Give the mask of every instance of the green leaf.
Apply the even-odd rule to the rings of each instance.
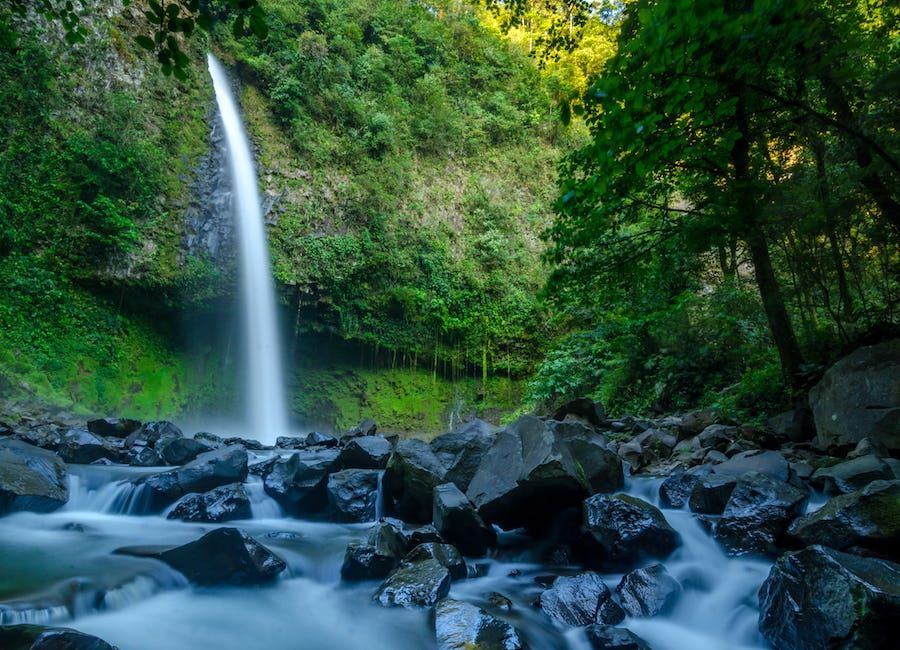
[[[264,18],[251,12],[249,23],[250,23],[250,28],[254,35],[261,40],[263,40],[267,38],[269,32],[269,28]]]
[[[143,34],[135,37],[135,41],[138,45],[144,49],[151,51],[155,49],[156,45],[153,40],[149,37]]]
[[[235,20],[232,26],[232,33],[235,38],[242,38],[244,31],[244,15],[240,13]]]

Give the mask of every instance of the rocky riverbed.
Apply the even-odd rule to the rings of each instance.
[[[852,440],[801,439],[789,428],[797,417],[782,417],[762,431],[703,412],[656,419],[610,419],[594,401],[576,400],[548,417],[524,416],[500,429],[475,419],[429,442],[382,434],[371,420],[340,437],[317,433],[280,439],[275,447],[200,432],[189,438],[173,423],[102,419],[77,427],[34,421],[0,424],[0,645],[4,648],[329,648],[478,650],[626,648],[880,648],[892,646],[893,621],[900,613],[900,472],[893,439],[878,432]]]

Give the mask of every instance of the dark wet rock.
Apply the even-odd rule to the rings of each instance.
[[[246,479],[248,472],[246,451],[241,446],[227,446],[201,454],[193,461],[179,468],[147,477],[138,481],[137,485],[143,485],[148,492],[149,509],[156,511],[160,510],[186,494],[206,492],[220,486],[236,482],[242,482]]]
[[[739,554],[748,553],[764,555],[775,555],[783,543],[789,524],[804,511],[809,498],[809,492],[765,475],[752,472],[743,476],[733,491],[722,516],[715,525],[715,537],[729,552]]]
[[[341,570],[341,578],[346,581],[356,581],[380,579],[387,577],[399,564],[400,559],[392,555],[382,555],[375,546],[369,544],[351,543],[346,550]]]
[[[650,617],[671,611],[682,591],[681,586],[676,579],[671,576],[663,565],[658,562],[649,566],[629,572],[622,579],[616,589],[617,600],[627,615],[635,617]]]
[[[207,432],[199,432],[195,434],[193,439],[208,445],[212,448],[218,448],[225,445],[224,439],[217,435]]]
[[[586,572],[575,576],[563,576],[556,579],[550,588],[541,593],[539,602],[542,610],[555,622],[565,625],[581,626],[593,623],[617,624],[625,618],[623,610],[613,601],[611,592],[598,574],[591,572]]]
[[[893,451],[900,451],[900,338],[874,345],[862,347],[835,363],[824,375],[822,379],[809,393],[809,402],[814,416],[819,443],[824,447],[853,445],[864,437],[872,438]]]
[[[286,567],[284,561],[241,530],[234,528],[217,528],[195,541],[158,554],[158,558],[184,575],[191,583],[204,586],[261,584],[275,579]]]
[[[890,466],[881,459],[874,455],[868,455],[839,463],[830,467],[817,469],[813,474],[810,481],[814,487],[830,495],[844,494],[861,489],[873,481],[880,480],[890,480],[895,477]]]
[[[376,548],[380,554],[395,556],[398,560],[404,558],[410,547],[410,543],[404,534],[399,524],[395,524],[383,519],[376,524],[369,532],[368,538],[368,543]]]
[[[252,450],[257,451],[266,449],[266,446],[258,440],[250,438],[236,437],[230,437],[224,439],[223,443],[226,445],[238,445],[248,450]]]
[[[697,437],[701,447],[705,449],[715,449],[724,452],[727,447],[738,437],[739,431],[737,427],[720,424],[712,424],[704,429]]]
[[[736,476],[719,474],[712,472],[700,475],[693,489],[688,503],[692,512],[703,514],[721,514],[724,510],[738,480]]]
[[[595,427],[600,427],[606,425],[606,415],[604,407],[600,402],[596,402],[587,398],[577,398],[563,405],[556,410],[553,415],[553,419],[560,421],[573,417],[586,422]]]
[[[759,592],[760,611],[759,626],[762,635],[777,648],[790,648],[798,650],[817,650],[823,648],[851,648],[863,650],[874,650],[896,646],[896,622],[900,616],[900,565],[888,561],[851,555],[821,546],[812,546],[800,551],[786,554],[779,558]]]
[[[785,481],[789,480],[789,463],[780,452],[768,450],[751,450],[738,453],[725,462],[718,464],[713,469],[713,473],[721,475],[739,477],[748,472],[752,471],[767,475],[778,480]]]
[[[378,589],[372,599],[386,607],[422,608],[433,606],[450,592],[451,578],[449,570],[436,560],[428,559],[417,563],[404,563],[395,571],[388,578]]]
[[[455,484],[461,491],[465,492],[474,477],[485,454],[492,445],[496,428],[481,420],[475,419],[465,423],[452,432],[437,437],[431,441],[430,445],[437,458],[446,469],[444,480]]]
[[[488,523],[496,523],[506,529],[522,527],[537,530],[547,527],[562,509],[576,505],[587,496],[595,492],[615,489],[623,484],[624,478],[619,458],[607,449],[603,436],[579,437],[561,436],[545,422],[535,417],[523,416],[496,435],[466,493],[482,518]]]
[[[484,523],[464,494],[451,482],[434,487],[433,512],[433,524],[442,537],[459,548],[467,556],[483,556],[489,548],[496,545],[496,534],[493,528]]]
[[[431,521],[433,503],[432,494],[435,487],[444,482],[445,468],[427,443],[416,439],[406,439],[398,442],[389,461],[383,481],[383,491],[390,510],[406,521],[424,523]]]
[[[618,444],[616,452],[619,458],[628,464],[633,473],[657,461],[658,457],[650,450],[644,448],[635,440]]]
[[[328,475],[326,488],[331,515],[336,521],[357,522],[374,521],[376,513],[377,492],[380,470],[370,469],[348,469]]]
[[[491,608],[498,611],[507,612],[512,611],[513,607],[512,601],[501,593],[497,592],[492,592],[488,595],[487,600]]]
[[[360,469],[385,469],[391,453],[391,445],[384,437],[374,436],[359,437],[352,440],[343,448],[340,454],[340,464],[342,468],[347,469],[355,468]]]
[[[156,448],[159,452],[162,459],[169,465],[183,465],[193,460],[199,455],[214,450],[213,446],[202,440],[187,438],[171,438],[163,444],[157,444]]]
[[[611,495],[596,495],[584,501],[584,509],[586,532],[579,540],[577,551],[583,561],[590,566],[602,567],[611,566],[625,566],[644,558],[665,558],[681,544],[680,536],[668,523],[662,513],[652,505],[638,498],[623,494]]]
[[[166,465],[164,461],[156,450],[148,447],[139,446],[135,446],[127,451],[128,464],[132,466],[141,467],[153,467]]]
[[[437,543],[445,543],[444,539],[433,525],[429,524],[418,528],[409,534],[409,544],[413,547],[419,544],[432,542]]]
[[[798,408],[775,415],[767,421],[767,429],[777,440],[784,441],[799,442],[812,439],[815,435],[815,429],[811,413],[808,408]]]
[[[680,439],[685,439],[696,435],[700,433],[709,426],[714,424],[718,421],[719,417],[717,413],[711,409],[707,409],[689,413],[682,417],[681,421],[677,426]]]
[[[141,422],[133,419],[104,418],[87,421],[87,428],[90,432],[103,437],[126,438],[132,433],[137,430],[142,426]]]
[[[307,446],[334,447],[338,446],[339,442],[338,439],[333,436],[316,431],[308,433],[305,440]]]
[[[900,558],[900,480],[872,482],[861,490],[832,498],[818,510],[794,521],[787,532],[804,545],[822,544],[839,550],[850,549],[866,549],[878,555],[896,561]]]
[[[437,603],[435,610],[435,628],[438,650],[523,650],[525,646],[518,633],[510,624],[498,619],[472,604],[448,598],[444,598]]]
[[[276,461],[264,478],[264,488],[266,493],[274,499],[291,514],[312,514],[320,512],[328,506],[327,482],[328,474],[338,466],[339,449],[331,448],[320,448],[297,452],[288,458]]]
[[[711,465],[719,464],[728,461],[728,456],[724,453],[714,449],[707,452],[703,459],[703,463]]]
[[[846,459],[849,460],[871,455],[884,459],[890,457],[890,452],[884,444],[871,438],[866,437],[861,439],[854,448],[854,449],[847,454]]]
[[[62,460],[53,453],[14,439],[4,438],[0,440],[0,515],[17,511],[49,512],[58,509],[67,502],[69,496],[66,484],[66,468]]]
[[[660,484],[659,491],[660,504],[664,507],[678,509],[682,508],[687,504],[694,489],[703,477],[711,472],[711,468],[706,466],[697,466],[684,471],[673,473]]]
[[[280,449],[303,449],[307,447],[306,438],[285,436],[277,436],[275,446]]]
[[[179,500],[166,518],[195,522],[209,522],[218,523],[240,519],[248,519],[252,517],[251,504],[242,484],[235,483],[216,488],[204,494],[189,494]]]
[[[155,448],[172,440],[185,437],[183,433],[177,426],[170,422],[166,421],[154,421],[146,423],[127,437],[125,441],[125,447],[130,448],[135,445]]]
[[[107,458],[115,461],[119,456],[119,451],[113,447],[103,438],[84,429],[70,429],[62,435],[58,450],[59,455],[66,463],[81,464],[89,464],[101,458]]]
[[[277,456],[270,458],[263,461],[248,465],[248,474],[262,478],[269,474],[275,465],[282,460],[280,457]]]
[[[650,646],[642,639],[626,628],[595,624],[587,627],[585,631],[589,645],[592,650],[651,650]]]
[[[650,450],[657,458],[669,458],[678,441],[675,436],[662,430],[654,428],[650,428],[642,433],[637,435],[632,441],[641,445],[641,447]]]
[[[425,543],[414,547],[403,559],[403,564],[415,563],[430,559],[436,560],[449,571],[452,580],[466,579],[468,572],[466,564],[457,548],[449,544]]]
[[[5,650],[116,650],[115,646],[111,645],[97,637],[82,633],[72,629],[59,627],[47,627],[36,625],[11,625],[9,626],[0,626],[0,646]]]

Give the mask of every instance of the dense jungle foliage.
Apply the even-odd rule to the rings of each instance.
[[[861,338],[897,326],[898,277],[900,15],[890,2],[756,0],[743,3],[556,0],[399,2],[395,0],[128,3],[98,0],[36,12],[19,2],[0,3],[0,93],[4,110],[0,145],[0,389],[72,408],[164,416],[229,402],[234,367],[215,337],[191,347],[179,332],[184,318],[217,321],[232,295],[233,267],[185,250],[184,213],[207,150],[213,112],[204,54],[209,48],[232,67],[256,151],[291,355],[293,407],[304,418],[345,427],[366,412],[399,429],[437,431],[453,416],[474,412],[496,419],[584,394],[601,399],[612,412],[685,409],[706,404],[758,419],[787,405],[816,371]]]

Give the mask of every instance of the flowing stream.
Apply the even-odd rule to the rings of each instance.
[[[289,433],[278,327],[274,285],[252,152],[227,75],[215,56],[209,54],[208,64],[225,133],[233,193],[233,206],[237,225],[241,274],[241,300],[244,319],[246,354],[245,397],[251,436],[273,444],[277,436]]]
[[[219,525],[183,523],[158,515],[140,516],[140,492],[130,481],[155,470],[96,466],[70,466],[70,504],[52,514],[17,513],[4,518],[0,527],[0,557],[7,574],[0,576],[0,623],[34,622],[69,626],[99,636],[125,650],[196,650],[200,648],[288,650],[355,649],[434,650],[433,624],[428,612],[381,608],[370,600],[378,582],[350,584],[340,582],[340,567],[347,543],[364,539],[370,524],[339,524],[286,518],[252,475],[246,487],[253,503],[253,519],[225,524],[240,527],[279,554],[289,568],[272,586],[252,588],[201,588],[189,586],[179,574],[153,560],[112,554],[116,548],[132,545],[176,545],[189,542]],[[757,591],[770,566],[762,561],[728,558],[688,511],[664,510],[666,517],[682,536],[683,544],[664,564],[685,590],[672,613],[648,619],[628,619],[622,624],[647,640],[655,650],[726,650],[767,647],[757,632]],[[539,564],[534,545],[513,532],[502,534],[503,560],[477,560],[488,572],[482,577],[454,582],[450,595],[485,606],[490,592],[499,591],[514,602],[509,619],[523,632],[532,650],[587,650],[589,646],[581,629],[562,629],[552,624],[533,604],[542,589],[533,578],[561,568]],[[636,478],[625,487],[627,492],[657,503],[658,480]],[[604,580],[613,589],[622,575],[604,574]]]

